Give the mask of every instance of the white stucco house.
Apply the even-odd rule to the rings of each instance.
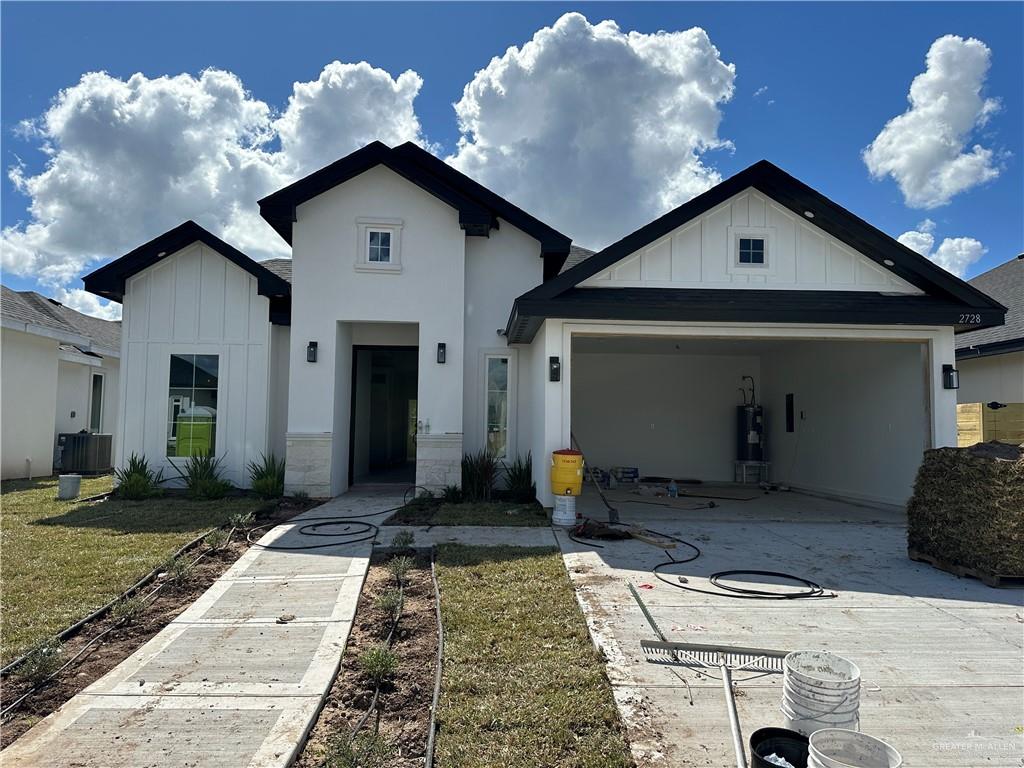
[[[766,161],[758,163],[595,254],[575,249],[567,237],[410,143],[392,148],[375,142],[259,201],[261,214],[292,248],[292,258],[258,263],[189,221],[85,277],[86,289],[124,304],[118,461],[135,452],[169,464],[198,449],[214,449],[234,482],[246,485],[245,465],[269,450],[287,458],[287,489],[322,496],[343,493],[352,483],[390,481],[433,487],[459,483],[461,455],[486,448],[506,459],[532,452],[539,499],[549,506],[548,454],[577,439],[594,465],[639,467],[642,474],[732,481],[736,467],[736,409],[753,385],[764,412],[764,454],[773,480],[819,492],[895,504],[905,502],[923,449],[956,444],[955,333],[1002,324],[1005,308]]]
[[[87,316],[33,291],[17,291],[2,285],[0,300],[0,351],[2,368],[0,430],[2,441],[0,452],[3,479],[50,476],[61,452],[57,445],[58,434],[83,432],[114,435],[117,431],[120,358],[120,323]]]

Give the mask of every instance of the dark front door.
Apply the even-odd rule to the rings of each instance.
[[[414,347],[383,347],[355,346],[353,350],[353,378],[350,447],[350,483],[413,483],[415,478],[415,439],[417,398],[418,350]]]

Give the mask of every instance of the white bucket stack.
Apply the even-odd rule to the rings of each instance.
[[[552,518],[552,525],[563,527],[572,527],[577,524],[576,503],[576,496],[565,495],[563,496],[555,496]]]
[[[902,761],[900,753],[890,745],[876,738],[851,730],[829,728],[816,731],[810,736],[807,768],[900,768]]]
[[[784,686],[781,707],[786,723],[785,727],[807,736],[821,729],[840,729],[859,731],[860,671],[856,664],[837,655],[821,651],[796,651],[787,655],[784,662]]]

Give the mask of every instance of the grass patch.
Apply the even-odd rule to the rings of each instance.
[[[425,503],[417,501],[398,510],[384,522],[385,526],[411,525],[416,526],[489,526],[541,527],[549,524],[547,515],[543,508],[535,503],[529,504],[506,502]]]
[[[170,496],[134,501],[113,498],[95,503],[56,501],[57,478],[3,482],[0,492],[3,513],[0,533],[4,564],[0,578],[0,607],[4,620],[0,663],[6,663],[31,646],[56,633],[106,603],[169,557],[182,545],[209,528],[225,523],[232,514],[252,511],[266,503],[251,497],[231,497],[213,501]],[[111,490],[111,476],[82,479],[82,497],[99,494]]]
[[[437,556],[445,639],[444,676],[438,718],[441,726],[435,751],[438,768],[492,768],[498,766],[547,766],[551,768],[625,768],[633,764],[601,659],[593,647],[560,556],[551,548],[439,546]]]

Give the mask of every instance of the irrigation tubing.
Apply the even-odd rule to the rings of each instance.
[[[434,590],[438,637],[438,646],[435,670],[434,687],[430,712],[430,718],[424,768],[433,768],[437,710],[441,691],[444,644],[444,637],[441,608],[441,598],[439,584],[436,574],[435,561],[436,547],[431,548],[431,576]]]

